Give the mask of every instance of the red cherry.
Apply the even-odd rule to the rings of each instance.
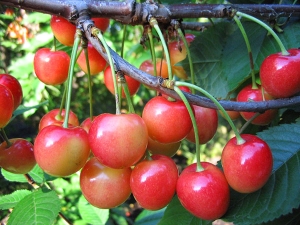
[[[19,174],[25,174],[32,170],[36,163],[33,151],[33,144],[32,144],[28,141],[24,139],[18,138],[13,138],[15,139],[10,139],[9,141],[11,145],[9,146],[8,147],[7,142],[4,142],[0,144],[0,167],[12,173]]]
[[[105,32],[109,26],[110,20],[107,18],[92,18],[92,19],[94,22],[95,26],[101,30],[103,32]]]
[[[80,125],[88,134],[89,132],[89,130],[91,125],[93,121],[90,117],[86,118]],[[95,117],[94,115],[93,120]]]
[[[111,73],[111,69],[109,65],[105,70],[104,73],[104,81],[105,85],[109,91],[113,94],[115,93],[114,91],[114,87],[113,78]],[[140,86],[140,82],[126,75],[124,75],[129,90],[130,96],[132,96],[137,93],[138,90]],[[125,94],[123,87],[122,89],[122,97],[124,98],[126,97]]]
[[[87,48],[88,52],[88,56],[90,69],[90,73],[91,75],[95,75],[99,73],[104,70],[106,65],[106,61],[105,60],[97,50],[93,47],[91,43],[88,43],[88,47]],[[82,51],[79,56],[77,62],[79,66],[86,74],[88,73],[87,68],[85,56],[84,51]]]
[[[222,171],[219,168],[212,164],[207,162],[202,162],[201,164],[204,169],[203,171],[199,172],[196,171],[196,163],[192,164],[184,169],[179,178],[177,182],[176,192],[181,203],[185,209],[195,216],[204,220],[215,220],[219,218],[224,215],[227,210],[229,205],[230,193],[229,186]]]
[[[165,78],[168,78],[168,70],[167,63],[165,59],[157,59],[156,63],[156,67],[157,75],[158,76]],[[141,70],[145,72],[154,76],[154,69],[153,65],[152,60],[147,60],[143,62],[142,63],[139,68]]]
[[[162,143],[152,140],[149,136],[148,140],[148,144],[147,148],[150,153],[152,154],[156,154],[165,155],[171,157],[174,155],[175,155],[181,144],[181,141],[172,143]]]
[[[115,169],[107,167],[103,165],[94,157],[86,163],[81,172],[80,177],[80,185],[82,193],[89,203],[96,207],[100,208],[105,209],[113,208],[121,204],[127,200],[131,193],[130,182],[131,168],[129,167],[121,169]]]
[[[11,92],[13,96],[14,100],[14,110],[21,104],[23,96],[22,88],[19,82],[16,78],[9,74],[0,74],[0,84],[1,84],[7,87]]]
[[[102,164],[109,167],[117,169],[129,167],[138,162],[143,156],[146,150],[148,139],[147,127],[141,117],[136,114],[119,114],[117,115],[105,113],[98,116],[94,119],[89,131],[89,142],[93,153]]]
[[[10,120],[12,116],[14,109],[14,100],[13,95],[9,89],[5,86],[1,84],[0,85],[0,107],[1,111],[0,116],[0,128],[2,128],[6,126]]]
[[[266,92],[275,98],[282,98],[289,97],[294,95],[300,91],[300,49],[291,49],[287,51],[291,54],[289,55],[282,55],[282,53],[278,53],[272,54],[265,58],[261,65],[260,70],[260,77],[262,85]]]
[[[50,26],[55,37],[58,41],[64,45],[69,46],[73,46],[76,30],[76,26],[64,18],[60,16],[52,15],[51,18],[50,22]]]
[[[257,101],[269,100],[273,99],[273,97],[269,95],[266,91],[262,92],[262,87],[260,86],[259,85],[257,89],[253,89],[251,84],[246,86],[239,92],[237,96],[237,100],[238,102]],[[273,120],[277,113],[277,110],[273,109],[272,110],[268,110],[263,113],[257,117],[252,121],[252,124],[261,125],[266,125],[270,123]],[[241,116],[247,121],[255,115],[255,112],[240,112]],[[264,97],[263,95],[264,92]]]
[[[267,143],[261,139],[254,135],[248,134],[242,134],[241,136],[246,142],[242,144],[237,144],[236,137],[230,139],[223,149],[221,160],[225,176],[230,186],[235,190],[242,193],[250,193],[256,191],[262,187],[266,183],[270,176],[272,171],[273,161],[272,153]]]
[[[216,110],[195,105],[193,105],[195,117],[198,129],[198,133],[199,141],[200,144],[204,144],[211,140],[215,134],[217,130],[218,124],[218,115]],[[195,143],[195,135],[193,127],[187,136],[186,139],[194,143]]]
[[[162,155],[153,155],[151,160],[145,160],[137,164],[133,170],[131,176],[130,181],[130,185],[133,195],[138,203],[144,208],[150,210],[157,210],[162,208],[166,206],[172,199],[175,193],[178,176],[178,170],[176,165],[173,160],[169,157]]]
[[[89,156],[90,152],[90,148],[88,140],[88,136],[85,130],[80,127],[76,127],[66,128],[59,126],[54,125],[50,125],[41,130],[38,134],[35,140],[34,147],[34,154],[38,165],[47,173],[53,176],[61,177],[68,176],[76,172],[82,168],[85,164]]]
[[[51,49],[47,48],[41,48],[35,53],[34,60],[34,67],[35,73],[39,80],[46,84],[51,85],[58,85],[64,83],[68,77],[68,73],[70,61],[70,57],[69,56],[66,52],[62,51],[51,51]]]
[[[168,101],[165,97],[157,96],[148,101],[143,110],[142,117],[146,124],[148,129],[149,137],[154,140],[163,143],[167,143],[178,142],[185,138],[193,126],[187,109],[182,101]]]
[[[51,125],[57,125],[62,126],[63,123],[66,115],[65,114],[65,109],[62,110],[60,116],[59,113],[60,109],[53,109],[44,115],[41,119],[39,123],[39,131],[40,131],[45,127]],[[75,126],[79,126],[79,122],[78,118],[76,114],[70,110],[69,113],[69,115],[68,124],[75,127]]]

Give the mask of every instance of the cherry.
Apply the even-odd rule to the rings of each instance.
[[[33,144],[28,141],[24,139],[19,138],[15,138],[13,139],[9,139],[9,141],[10,145],[8,146],[6,141],[0,144],[0,167],[12,173],[19,174],[25,174],[32,170],[36,163],[33,151]]]
[[[230,195],[230,191],[229,186],[225,177],[221,170],[213,164],[206,162],[200,162],[204,170],[200,172],[196,171],[196,163],[190,165],[183,170],[178,179],[177,184],[176,190],[179,200],[185,209],[195,216],[204,220],[215,220],[219,218],[224,215],[228,208],[229,204]]]
[[[51,125],[57,125],[62,126],[65,118],[65,109],[62,109],[61,114],[62,115],[59,115],[60,109],[53,109],[44,115],[41,119],[39,123],[39,131],[40,131],[45,127]],[[72,126],[79,126],[79,122],[78,118],[76,114],[70,110],[69,115],[68,124]]]
[[[152,154],[156,154],[165,155],[171,157],[174,155],[175,155],[181,144],[181,141],[172,143],[162,143],[152,140],[149,136],[148,140],[148,144],[147,148],[150,153]]]
[[[83,121],[82,122],[80,125],[88,134],[89,132],[89,130],[93,121],[89,116],[88,118],[87,118]],[[93,120],[95,117],[94,115]]]
[[[7,87],[11,92],[13,96],[14,100],[14,110],[21,104],[23,96],[22,88],[20,83],[19,82],[16,78],[9,74],[0,74],[0,84],[1,84]]]
[[[113,208],[121,204],[127,200],[131,193],[130,182],[131,168],[127,167],[122,169],[115,169],[105,166],[98,161],[94,156],[87,162],[81,171],[80,176],[80,185],[82,193],[89,203],[96,207],[100,208],[105,209]]]
[[[106,66],[106,62],[105,60],[97,50],[93,47],[91,43],[88,43],[87,49],[88,53],[88,57],[90,69],[90,75],[95,75],[99,73],[104,70]],[[88,73],[87,68],[86,60],[84,51],[82,51],[79,56],[77,60],[77,62],[79,66],[86,74]]]
[[[89,156],[90,152],[90,148],[88,140],[88,136],[85,130],[80,127],[74,127],[66,128],[59,126],[53,125],[49,125],[40,131],[37,136],[35,140],[34,147],[34,154],[38,165],[47,173],[53,176],[60,177],[68,176],[76,172],[82,168],[85,164]]]
[[[204,144],[211,140],[215,134],[217,130],[218,124],[218,115],[216,110],[195,105],[193,105],[195,117],[198,129],[199,142],[200,144]],[[185,139],[189,140],[191,142],[195,143],[195,135],[193,127]]]
[[[113,94],[114,94],[114,87],[113,78],[111,73],[111,69],[109,65],[105,70],[104,73],[104,81],[105,85],[109,91]],[[140,86],[140,82],[126,75],[124,75],[126,82],[127,83],[130,95],[132,96],[137,93],[138,90]],[[122,97],[124,98],[126,97],[125,94],[123,87],[122,89]]]
[[[258,84],[258,88],[252,88],[252,84],[250,84],[246,86],[238,93],[237,98],[237,102],[257,101],[270,100],[274,98],[266,92],[261,89],[263,88],[259,85]],[[266,125],[270,123],[273,120],[277,113],[277,110],[273,109],[266,111],[257,117],[252,121],[252,124],[259,125]],[[255,114],[255,112],[240,112],[241,116],[247,121],[252,118]]]
[[[291,49],[287,51],[291,54],[287,55],[282,55],[282,53],[278,53],[272,54],[265,58],[261,65],[260,70],[260,77],[262,85],[266,92],[275,98],[282,98],[289,97],[294,95],[300,91],[300,49]]]
[[[51,49],[47,48],[41,48],[35,53],[34,60],[34,67],[35,73],[39,80],[46,84],[51,85],[58,85],[64,83],[68,77],[68,73],[70,61],[70,57],[69,56],[66,52],[62,51],[52,51]]]
[[[135,164],[142,158],[146,150],[148,139],[147,127],[141,117],[136,114],[113,114],[105,113],[99,115],[94,119],[89,131],[89,141],[92,152],[103,165],[117,169],[129,167]]]
[[[248,134],[242,134],[241,136],[246,142],[242,144],[237,144],[236,136],[229,140],[225,146],[222,153],[221,160],[225,176],[230,186],[235,190],[242,193],[250,193],[258,190],[266,183],[270,176],[272,171],[273,164],[273,160],[272,153],[267,143],[258,137],[254,135]]]
[[[165,78],[168,78],[168,70],[167,63],[165,59],[157,59],[156,64],[156,66],[157,76]],[[153,60],[146,60],[140,65],[139,69],[145,72],[154,76],[154,67],[152,61]]]
[[[60,16],[52,15],[51,18],[50,22],[50,26],[55,37],[58,41],[64,45],[69,46],[73,46],[75,34],[76,32],[76,26],[64,18]]]
[[[175,193],[178,176],[178,170],[176,165],[173,160],[169,157],[162,155],[153,155],[150,160],[145,160],[137,164],[133,170],[130,179],[130,185],[133,195],[138,203],[144,208],[150,210],[156,210],[160,209],[164,207],[170,202],[173,197]]]
[[[0,107],[1,111],[0,116],[0,128],[2,128],[6,126],[10,120],[12,116],[14,109],[14,100],[12,92],[5,86],[1,84],[0,85]]]
[[[192,127],[192,123],[187,109],[182,101],[169,101],[164,97],[160,96],[156,96],[148,101],[145,106],[142,113],[142,117],[147,125],[149,136],[152,139],[161,143],[167,143],[178,142],[184,139],[190,131]]]
[[[105,32],[109,26],[110,20],[107,18],[92,18],[92,19],[94,22],[95,26],[103,32]]]

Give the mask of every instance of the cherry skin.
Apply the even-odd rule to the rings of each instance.
[[[197,123],[199,142],[200,144],[204,144],[211,140],[215,134],[217,130],[218,124],[218,115],[216,110],[195,105],[193,105],[196,122]],[[185,139],[189,140],[191,142],[195,143],[195,135],[193,127]]]
[[[10,120],[12,116],[14,109],[14,100],[13,95],[9,89],[5,86],[1,84],[0,85],[0,107],[1,111],[0,116],[0,128],[2,128],[6,126]]]
[[[149,136],[148,140],[148,144],[147,148],[150,153],[153,154],[158,154],[167,156],[171,157],[175,155],[181,144],[181,141],[172,143],[162,143],[152,140]]]
[[[92,18],[92,19],[94,22],[95,26],[103,32],[105,32],[109,26],[110,20],[107,18]]]
[[[229,140],[225,146],[222,153],[221,160],[225,176],[230,186],[235,190],[242,193],[249,193],[254,192],[260,189],[268,180],[271,174],[273,165],[273,160],[272,153],[267,143],[261,139],[254,135],[248,134],[242,134],[241,137],[246,141],[242,144],[237,144],[237,141],[235,137]]]
[[[157,76],[165,78],[168,78],[168,70],[167,63],[165,59],[157,59],[156,64],[156,66]],[[154,67],[152,61],[153,60],[146,60],[140,65],[139,69],[145,72],[154,76]]]
[[[66,115],[65,114],[65,109],[62,110],[60,116],[59,113],[60,109],[53,109],[44,115],[41,119],[39,123],[39,131],[40,131],[45,127],[51,125],[55,125],[62,126]],[[69,113],[69,115],[68,124],[75,127],[75,126],[79,126],[79,122],[78,118],[76,114],[70,110]]]
[[[229,186],[222,171],[219,168],[212,164],[207,162],[202,162],[201,164],[204,169],[203,171],[199,172],[196,171],[196,163],[192,164],[184,169],[182,173],[181,173],[177,182],[176,192],[181,203],[185,209],[195,216],[204,220],[215,220],[219,218],[224,215],[227,210],[229,205],[230,195],[230,191]]]
[[[88,118],[87,118],[83,121],[82,122],[80,125],[88,134],[89,132],[89,130],[93,121],[89,116]],[[96,116],[93,116],[93,120],[95,117]]]
[[[270,100],[274,98],[268,94],[266,91],[262,92],[262,88],[259,84],[257,89],[253,89],[251,84],[246,86],[239,92],[237,96],[237,100],[238,102],[257,101]],[[272,109],[266,111],[254,119],[251,123],[257,125],[266,125],[270,123],[273,120],[277,113],[277,109]],[[255,112],[240,112],[240,115],[247,121],[251,119],[255,114]],[[264,96],[263,98],[263,94],[264,92]]]
[[[47,173],[53,176],[59,177],[63,177],[68,176],[76,172],[82,168],[85,164],[89,156],[90,152],[90,148],[88,140],[88,136],[85,130],[80,127],[74,127],[66,128],[59,126],[53,125],[49,125],[40,131],[37,136],[35,140],[34,147],[34,154],[38,165]]]
[[[11,75],[9,74],[0,74],[0,84],[1,84],[7,87],[11,92],[13,96],[14,100],[14,111],[21,103],[23,98],[23,94],[21,85],[17,79]]]
[[[35,53],[34,60],[34,67],[35,73],[39,80],[48,85],[58,85],[64,83],[68,77],[68,73],[70,61],[70,57],[69,56],[66,52],[62,51],[51,51],[51,49],[47,48],[41,48]]]
[[[113,78],[111,73],[111,69],[110,66],[106,68],[104,72],[104,81],[105,85],[109,91],[113,94],[115,93],[114,91],[114,87]],[[140,82],[126,75],[124,75],[129,90],[130,96],[132,96],[137,93],[138,90],[140,86]],[[124,98],[126,97],[123,87],[122,90],[122,97]]]
[[[103,165],[113,168],[118,169],[129,167],[138,162],[143,156],[146,150],[148,139],[147,127],[141,117],[136,114],[113,114],[105,113],[98,116],[94,119],[89,131],[89,141],[92,153]]]
[[[76,31],[76,26],[64,18],[60,16],[52,15],[51,18],[50,22],[50,26],[55,37],[58,41],[64,45],[69,46],[73,46],[74,42],[74,39]]]
[[[176,165],[173,160],[169,157],[162,155],[153,155],[150,160],[145,160],[137,164],[134,168],[131,175],[130,181],[130,185],[133,195],[138,203],[144,208],[150,210],[158,210],[166,206],[172,199],[175,193],[178,176],[178,170]]]
[[[33,144],[28,141],[24,139],[19,138],[9,139],[10,145],[9,147],[6,142],[4,142],[0,144],[0,167],[1,167],[7,171],[17,174],[25,174],[31,171],[36,164],[36,163],[33,151]]]
[[[102,164],[94,157],[87,162],[81,171],[80,176],[80,185],[82,193],[89,203],[96,207],[104,209],[114,208],[126,201],[131,194],[130,183],[131,168],[127,167],[122,169],[115,169],[107,167]]]
[[[275,98],[284,98],[292,96],[299,92],[300,92],[300,49],[291,49],[287,51],[291,54],[287,55],[282,55],[282,53],[278,53],[272,54],[265,58],[261,65],[260,70],[260,77],[263,88],[264,87],[265,91]]]
[[[192,127],[192,123],[187,109],[182,101],[169,101],[164,97],[160,96],[156,96],[148,101],[145,106],[142,113],[142,117],[147,125],[149,136],[151,139],[157,141],[161,143],[169,143],[178,142],[184,139],[190,131]]]
[[[106,66],[106,62],[105,60],[100,54],[92,45],[91,43],[88,43],[87,49],[88,53],[89,64],[90,68],[90,75],[95,75],[99,73],[104,70]],[[77,62],[80,68],[87,74],[88,72],[86,62],[85,55],[84,51],[82,51],[79,56],[77,60]]]

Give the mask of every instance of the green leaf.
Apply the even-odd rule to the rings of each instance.
[[[165,211],[164,215],[160,222],[159,221],[158,225],[183,225],[181,224],[188,225],[207,225],[212,223],[212,221],[208,221],[202,220],[194,216],[187,211],[181,204],[177,196],[175,196],[167,207]]]
[[[32,109],[38,109],[38,108],[47,104],[48,104],[48,101],[45,101],[37,105],[26,107],[28,106],[21,105],[14,111],[13,116],[10,121],[14,119],[15,117],[24,113]]]
[[[162,218],[165,211],[165,208],[155,211],[145,210],[143,210],[137,217],[135,221],[135,225],[149,225],[158,224],[158,223],[161,219]]]
[[[300,208],[299,208],[292,211],[294,212],[269,222],[261,224],[262,225],[291,225],[300,224]]]
[[[0,209],[2,210],[9,209],[15,207],[16,204],[22,199],[26,196],[32,193],[28,190],[17,190],[12,193],[7,195],[1,196],[0,197]]]
[[[294,208],[298,208],[300,204],[300,194],[299,190],[300,184],[300,179],[299,175],[300,171],[300,123],[296,124],[284,124],[280,126],[274,127],[258,134],[259,137],[266,141],[272,150],[274,162],[272,175],[264,187],[256,192],[249,194],[241,194],[236,192],[232,192],[229,210],[223,218],[224,219],[240,225],[248,225],[259,224],[273,220],[282,215],[285,215],[291,212]]]
[[[78,204],[78,208],[80,215],[85,223],[88,224],[105,224],[109,217],[109,210],[107,209],[100,209],[93,206],[89,203],[87,201],[84,197],[83,195],[82,195],[79,200]]]
[[[51,190],[46,190],[40,189],[35,191],[29,195],[23,198],[15,207],[10,216],[8,221],[8,225],[21,224],[53,224],[60,210],[60,201],[58,197],[55,192]]]

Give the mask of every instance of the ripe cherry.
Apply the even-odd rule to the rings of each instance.
[[[52,51],[51,49],[47,48],[41,48],[35,53],[34,60],[34,67],[35,73],[39,80],[48,85],[58,85],[64,83],[68,77],[68,73],[70,61],[70,57],[69,56],[66,52],[62,51]]]
[[[92,18],[92,19],[94,22],[95,26],[101,30],[103,32],[105,32],[109,26],[110,20],[107,18]]]
[[[147,148],[150,153],[153,154],[165,155],[171,157],[174,155],[175,155],[181,144],[181,141],[172,143],[162,143],[152,140],[149,136],[148,140],[148,144]]]
[[[144,160],[136,165],[132,172],[130,180],[130,185],[133,195],[138,203],[144,208],[150,210],[156,210],[160,209],[164,207],[170,202],[173,197],[175,193],[178,176],[178,170],[176,165],[173,160],[169,157],[162,155],[153,155],[150,160]]]
[[[8,146],[6,141],[0,144],[0,167],[12,173],[19,174],[25,174],[31,171],[36,164],[36,163],[33,150],[33,144],[28,141],[24,139],[19,138],[9,139],[10,145],[11,146]]]
[[[111,69],[109,65],[105,70],[104,73],[104,81],[105,85],[109,91],[113,94],[115,93],[114,91],[114,87],[113,78],[111,73]],[[137,93],[138,90],[140,86],[140,82],[126,75],[124,75],[129,90],[130,96],[132,96]],[[123,87],[122,89],[122,97],[124,98],[126,97],[125,94]],[[117,76],[116,79],[118,79]]]
[[[66,128],[59,126],[53,125],[49,125],[40,131],[37,136],[35,140],[34,147],[34,154],[38,165],[47,173],[53,176],[62,177],[68,176],[76,172],[82,168],[85,164],[89,156],[90,152],[90,148],[88,140],[88,136],[85,130],[80,127],[74,127]]]
[[[76,32],[76,26],[64,18],[60,16],[52,15],[51,18],[50,22],[50,26],[55,37],[58,41],[64,45],[69,46],[73,46],[75,34]]]
[[[216,132],[218,127],[218,115],[216,110],[195,105],[193,105],[195,117],[198,129],[199,142],[200,144],[204,144],[208,142],[208,141],[212,139]],[[195,135],[193,127],[187,136],[186,139],[194,143],[195,143]]]
[[[87,162],[81,171],[80,176],[80,186],[82,193],[89,203],[96,207],[104,209],[114,208],[126,201],[131,194],[130,183],[131,168],[127,167],[122,169],[115,169],[105,166],[98,161],[94,156]]]
[[[119,169],[129,167],[138,162],[143,156],[146,150],[148,139],[147,127],[141,117],[136,114],[113,114],[105,113],[98,116],[94,119],[89,131],[89,141],[92,152],[99,161],[104,165],[112,168]]]
[[[142,116],[147,126],[150,139],[157,141],[161,143],[169,143],[178,142],[185,138],[190,131],[192,127],[192,123],[187,109],[182,101],[170,101],[161,96],[157,96],[148,101],[143,110]]]
[[[272,54],[265,58],[261,65],[260,70],[260,77],[262,85],[266,92],[267,92],[275,98],[282,98],[289,97],[294,95],[300,91],[300,49],[288,49],[289,55],[282,55],[282,53],[278,53]]]
[[[263,91],[261,86],[259,84],[258,88],[252,88],[252,84],[250,84],[246,86],[238,93],[237,98],[237,102],[257,101],[270,100],[274,98],[265,91]],[[252,122],[252,124],[259,125],[266,125],[270,123],[273,120],[277,113],[277,109],[272,109],[266,111],[255,118]],[[240,112],[241,116],[247,121],[251,119],[255,114],[255,112]]]
[[[181,173],[177,182],[176,192],[181,203],[185,209],[195,216],[204,220],[215,220],[219,218],[224,215],[227,210],[229,205],[230,193],[229,186],[225,177],[223,173],[219,168],[212,164],[207,162],[202,162],[201,164],[204,170],[200,172],[196,171],[196,163],[192,164],[184,169],[182,173]]]
[[[12,116],[14,109],[14,100],[13,95],[9,89],[5,86],[1,84],[0,85],[0,107],[1,111],[0,116],[0,128],[2,128],[6,126],[10,120]]]
[[[93,47],[91,43],[88,43],[87,49],[88,53],[88,57],[90,69],[90,73],[91,75],[95,75],[99,73],[104,70],[106,66],[106,62],[105,60],[97,50]],[[87,74],[88,72],[86,62],[85,55],[84,51],[82,51],[79,56],[77,60],[77,62],[80,68]]]
[[[267,143],[258,137],[254,135],[248,134],[242,134],[241,136],[246,142],[242,144],[237,144],[237,140],[236,137],[230,139],[223,149],[221,160],[225,176],[230,186],[235,190],[242,193],[250,193],[256,191],[262,187],[268,180],[270,176],[272,171],[273,161],[272,153]]]
[[[160,77],[167,78],[168,78],[168,70],[167,63],[165,59],[157,59],[156,64],[156,69],[157,73],[156,75]],[[140,65],[139,69],[145,72],[154,76],[154,67],[152,61],[153,60],[146,60]]]
[[[9,74],[0,74],[0,84],[1,84],[7,87],[11,92],[13,96],[14,100],[14,110],[21,104],[23,96],[22,88],[20,83],[19,82],[16,78]]]

